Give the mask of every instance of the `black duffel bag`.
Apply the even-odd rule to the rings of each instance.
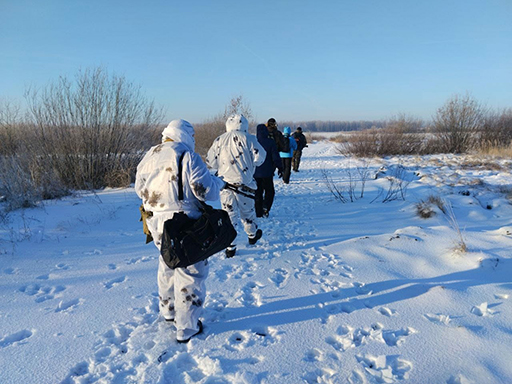
[[[228,213],[221,209],[216,209],[201,201],[201,210],[202,214],[200,218],[196,219],[189,218],[185,213],[181,212],[174,213],[173,217],[164,223],[160,252],[167,266],[172,269],[179,268],[185,268],[200,261],[207,259],[210,256],[227,248],[236,237],[237,233],[231,222]],[[182,167],[182,162],[185,152],[181,154],[178,163],[178,184],[179,200],[183,200]]]
[[[227,248],[236,237],[237,234],[226,211],[219,209],[215,209],[207,204],[203,204],[202,215],[199,219],[192,219],[182,212],[175,213],[172,219],[168,220],[164,223],[163,233],[161,243],[161,254],[168,267],[172,269],[179,268],[185,268],[200,261],[207,259],[210,256]]]

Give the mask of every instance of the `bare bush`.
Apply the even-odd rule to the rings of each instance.
[[[223,115],[218,115],[214,117],[207,120],[202,123],[195,125],[195,130],[196,152],[204,158],[205,158],[208,151],[212,144],[215,139],[226,131],[225,124],[226,120],[224,119]]]
[[[356,168],[357,172],[359,175],[361,183],[361,189],[360,198],[363,198],[364,196],[365,189],[366,183],[370,178],[370,169],[371,161],[367,159],[363,160],[362,165]]]
[[[36,137],[31,148],[41,157],[43,166],[54,170],[65,187],[80,189],[100,188],[107,186],[119,186],[129,184],[130,179],[126,177],[120,178],[120,175],[132,174],[145,149],[143,136],[154,136],[154,131],[161,118],[161,111],[157,109],[152,101],[148,101],[143,95],[140,88],[122,77],[110,75],[101,67],[78,72],[74,82],[64,77],[40,90],[32,89],[27,92],[26,96],[32,121],[36,129]]]
[[[359,157],[373,157],[378,155],[379,151],[379,130],[376,128],[371,128],[371,129],[355,133],[348,138],[347,141],[338,147],[339,152],[344,155],[351,155]]]
[[[486,110],[481,104],[468,94],[464,96],[456,95],[449,99],[437,112],[433,119],[435,134],[441,147],[441,151],[447,153],[464,153],[474,148],[477,143],[477,135],[482,129]]]
[[[368,159],[361,164],[354,167],[347,167],[344,171],[347,177],[346,187],[341,187],[334,182],[325,169],[322,169],[322,176],[325,184],[332,195],[338,200],[343,203],[352,202],[364,197],[366,183],[370,177],[370,172],[369,167],[371,163]],[[358,194],[358,187],[360,191]]]
[[[383,156],[388,155],[407,155],[420,153],[424,136],[419,132],[423,126],[423,120],[403,114],[400,114],[387,121],[386,128],[382,131],[380,136],[379,155]]]
[[[320,134],[312,132],[306,132],[305,135],[308,143],[311,143],[315,141],[321,141],[328,140],[328,137],[325,135]],[[333,137],[332,141],[335,141]]]
[[[341,188],[334,182],[325,169],[322,169],[322,174],[324,181],[324,182],[328,189],[331,194],[333,195],[335,199],[341,201],[339,202],[345,203],[349,201],[345,195],[345,189]]]
[[[512,107],[501,111],[489,111],[485,116],[483,120],[482,129],[479,135],[479,148],[484,151],[499,148],[507,148],[510,146],[512,138]]]
[[[26,165],[23,158],[15,156],[0,156],[0,192],[7,205],[6,210],[8,211],[20,208],[24,208],[36,206],[37,202],[41,199],[38,189],[35,185]]]
[[[397,164],[399,165],[393,167],[393,171],[390,175],[386,176],[386,180],[389,182],[387,190],[381,189],[378,195],[373,199],[371,203],[372,203],[378,199],[383,195],[382,202],[385,203],[401,199],[401,200],[405,200],[408,187],[412,180],[407,180],[406,169],[401,164]]]
[[[424,139],[424,134],[419,132],[423,125],[422,120],[403,114],[401,114],[388,120],[384,128],[373,128],[350,135],[344,144],[339,147],[339,151],[343,154],[347,154],[362,157],[386,156],[391,155],[402,155],[417,154],[421,152]]]
[[[19,105],[8,100],[0,100],[0,156],[5,155],[9,156],[16,153],[20,142],[19,131],[21,123],[21,109]]]

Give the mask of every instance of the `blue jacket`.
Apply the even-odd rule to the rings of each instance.
[[[289,140],[290,146],[290,150],[287,152],[279,152],[280,157],[283,158],[291,158],[293,157],[293,153],[297,148],[297,143],[294,138],[291,135],[290,137],[291,131],[290,127],[285,127],[283,133],[285,140]]]
[[[281,159],[277,150],[277,146],[273,139],[269,138],[268,128],[263,124],[259,124],[257,127],[257,138],[260,145],[264,148],[266,152],[266,156],[265,160],[262,165],[258,166],[255,171],[254,176],[256,178],[264,178],[273,177],[275,168],[282,170],[283,167]]]

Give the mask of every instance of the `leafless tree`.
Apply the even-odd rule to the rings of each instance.
[[[451,153],[463,153],[474,148],[478,132],[482,129],[485,114],[486,110],[478,101],[468,94],[462,96],[456,95],[449,99],[437,112],[433,119],[435,133],[444,152]]]
[[[243,95],[237,95],[232,98],[229,103],[225,106],[225,110],[223,116],[225,121],[230,115],[235,114],[242,114],[247,120],[251,122],[254,118],[251,106],[244,98]]]
[[[489,111],[484,117],[482,127],[479,138],[480,146],[483,149],[508,147],[511,143],[512,137],[512,108],[508,108],[500,111]]]
[[[154,135],[154,129],[161,120],[162,113],[154,104],[143,95],[141,89],[121,76],[111,75],[103,68],[94,68],[78,72],[73,81],[63,77],[41,89],[28,89],[26,96],[32,122],[37,128],[37,137],[33,150],[37,151],[49,169],[53,169],[64,184],[71,188],[85,189],[124,185],[128,184],[133,176],[134,169],[144,151],[144,136]]]
[[[244,99],[242,95],[239,95],[232,98],[224,108],[224,112],[206,120],[204,122],[195,125],[196,137],[196,151],[204,158],[208,150],[215,139],[216,138],[225,132],[225,123],[228,117],[233,114],[242,114],[249,122],[250,127],[255,125],[253,113],[249,103]]]
[[[9,156],[16,153],[19,143],[19,139],[17,133],[19,131],[19,127],[21,123],[21,108],[19,104],[6,99],[0,100],[0,156]]]

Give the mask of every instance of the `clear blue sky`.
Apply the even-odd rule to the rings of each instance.
[[[278,120],[353,120],[386,118],[400,112],[427,119],[451,96],[468,92],[482,103],[495,108],[512,107],[512,0],[287,0],[228,1],[220,0],[175,1],[171,0],[0,0],[0,98],[23,100],[23,92],[29,85],[42,86],[62,75],[72,76],[81,68],[102,66],[143,87],[144,93],[166,109],[166,119],[181,118],[197,123],[222,111],[231,97],[242,93],[260,122],[272,116]]]

